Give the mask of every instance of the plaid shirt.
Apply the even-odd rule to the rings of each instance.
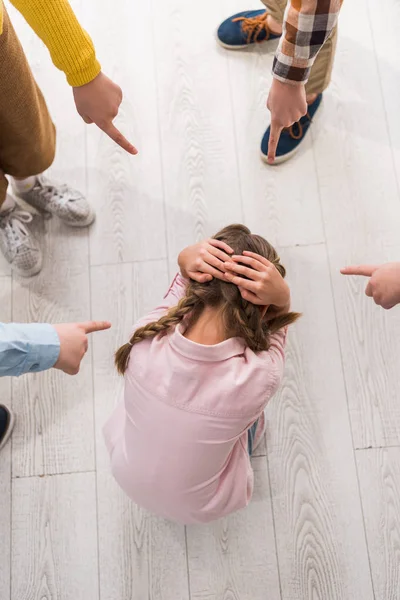
[[[274,77],[282,82],[301,83],[306,83],[312,66],[319,51],[332,32],[337,22],[342,0],[289,0],[285,13],[282,36],[274,59],[273,72]]]

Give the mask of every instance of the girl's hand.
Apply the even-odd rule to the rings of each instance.
[[[178,263],[183,277],[189,278],[201,283],[211,281],[214,277],[221,280],[225,280],[224,275],[225,270],[224,266],[234,252],[227,244],[221,241],[211,238],[204,241],[186,248],[179,254]]]
[[[225,279],[238,286],[241,296],[246,300],[254,304],[268,307],[272,305],[277,308],[279,313],[289,310],[290,304],[290,291],[288,286],[274,265],[270,261],[259,255],[248,251],[244,251],[242,256],[235,255],[231,257],[231,261],[225,263],[224,268],[226,270]]]

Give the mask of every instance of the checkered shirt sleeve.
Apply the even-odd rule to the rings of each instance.
[[[275,57],[273,67],[273,74],[275,78],[285,83],[299,84],[307,82],[311,68],[319,51],[332,32],[337,22],[340,9],[343,0],[289,0],[285,13],[282,36]]]

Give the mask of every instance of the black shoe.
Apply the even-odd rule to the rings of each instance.
[[[9,438],[12,432],[15,423],[15,419],[13,413],[5,406],[0,404],[0,449],[5,445]]]

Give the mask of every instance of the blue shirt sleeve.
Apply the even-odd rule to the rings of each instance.
[[[59,357],[60,347],[60,343],[58,335],[54,327],[48,324],[8,324],[0,323],[0,376],[18,376],[22,374],[42,371],[53,367]]]

